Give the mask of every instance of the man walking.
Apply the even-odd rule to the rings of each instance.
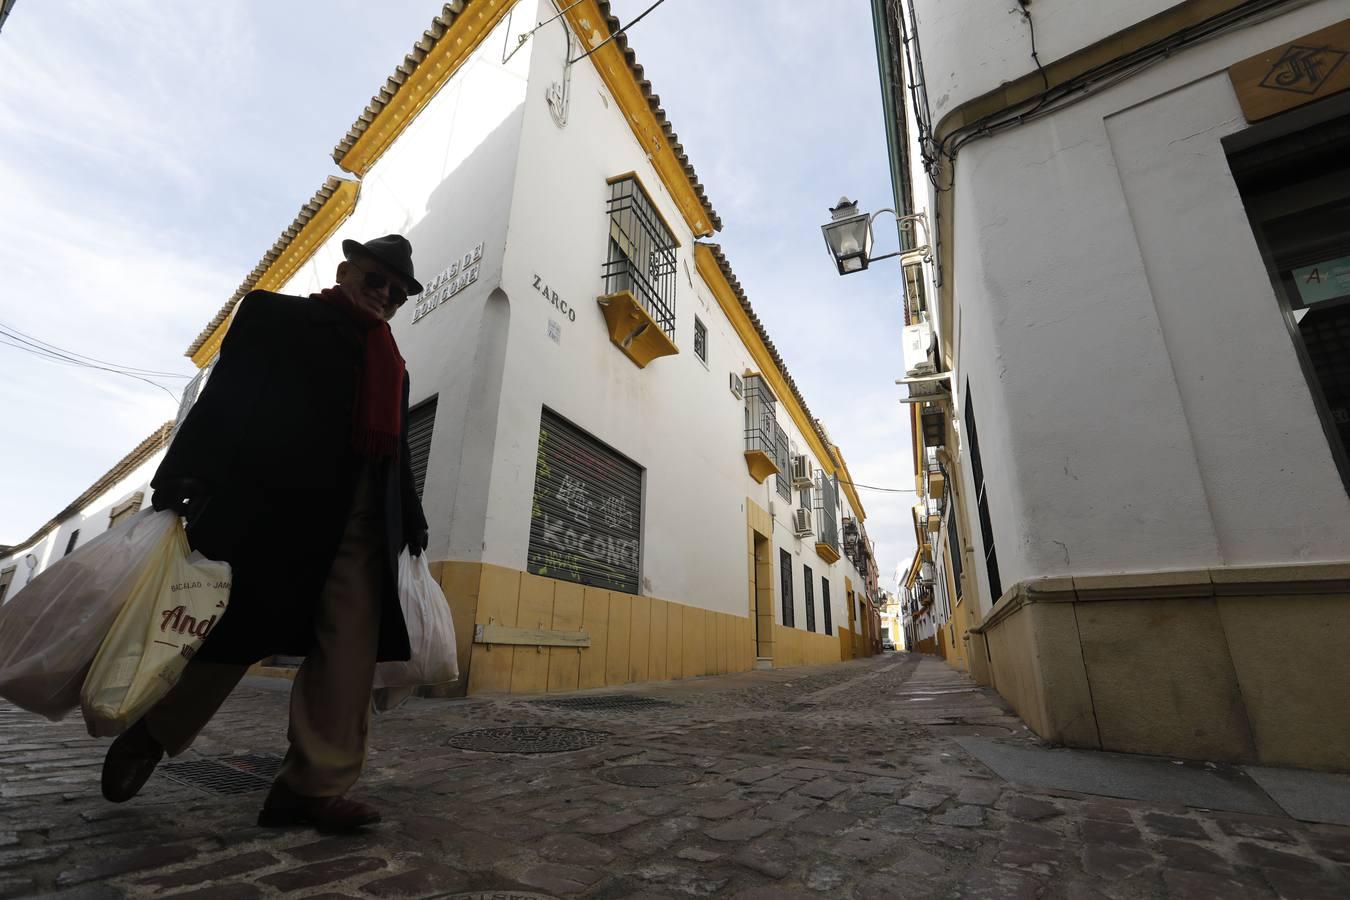
[[[347,831],[379,822],[379,811],[344,796],[360,775],[365,758],[375,662],[410,658],[410,646],[397,595],[397,557],[404,546],[418,556],[427,544],[427,524],[414,488],[407,445],[408,376],[387,322],[411,294],[419,293],[407,239],[393,234],[364,243],[343,241],[336,286],[304,299],[255,290],[241,300],[203,393],[184,421],[152,482],[155,509],[172,508],[186,516],[191,547],[233,566],[230,606],[170,694],[108,748],[101,785],[106,799],[120,803],[136,795],[163,756],[184,751],[254,662],[276,654],[305,656],[290,693],[289,749],[257,822],[264,827],[311,825],[323,831]]]

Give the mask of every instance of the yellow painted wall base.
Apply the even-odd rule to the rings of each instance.
[[[839,640],[834,636],[829,636],[775,623],[774,630],[774,668],[835,663],[841,661]]]
[[[971,631],[987,645],[991,683],[1040,736],[1065,745],[1214,761],[1246,762],[1350,772],[1350,656],[1344,652],[1343,636],[1350,632],[1350,564],[1221,569],[1114,576],[1038,579],[1018,584],[983,623]]]

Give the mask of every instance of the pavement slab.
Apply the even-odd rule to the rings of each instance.
[[[1123,767],[1096,761],[1085,769],[1065,752],[1042,746],[997,696],[938,660],[897,653],[823,667],[771,670],[602,690],[667,701],[656,709],[577,712],[519,697],[416,698],[374,720],[367,771],[352,795],[380,806],[386,822],[360,835],[330,838],[304,830],[260,830],[252,825],[264,791],[229,795],[155,776],[135,801],[115,807],[101,801],[96,781],[106,742],[88,739],[79,720],[51,723],[0,704],[0,898],[57,896],[67,900],[172,896],[216,900],[289,895],[314,899],[467,896],[625,898],[1052,898],[1056,900],[1139,900],[1156,897],[1272,900],[1350,896],[1350,827],[1299,820],[1330,817],[1337,783],[1255,771],[1220,777],[1204,767],[1179,767],[1123,755]],[[248,677],[181,760],[283,752],[288,685]],[[575,752],[506,755],[449,748],[447,738],[462,731],[525,725],[574,727],[604,733],[603,743]],[[1213,790],[1185,793],[1176,780],[1198,776],[1220,783],[1238,799],[1214,805]],[[1047,757],[1068,774],[1051,784],[1028,776]],[[1141,779],[1165,784],[1168,790],[1121,790]]]

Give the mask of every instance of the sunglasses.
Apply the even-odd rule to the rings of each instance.
[[[368,269],[358,266],[363,273],[363,285],[372,290],[387,289],[389,299],[400,306],[408,300],[405,287],[381,271]]]

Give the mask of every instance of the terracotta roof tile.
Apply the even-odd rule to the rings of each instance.
[[[196,338],[186,351],[185,356],[192,357],[206,342],[221,324],[229,318],[238,302],[253,289],[258,281],[271,265],[282,255],[304,227],[332,196],[343,180],[329,175],[323,185],[301,209],[293,221],[285,230],[201,333]]]

